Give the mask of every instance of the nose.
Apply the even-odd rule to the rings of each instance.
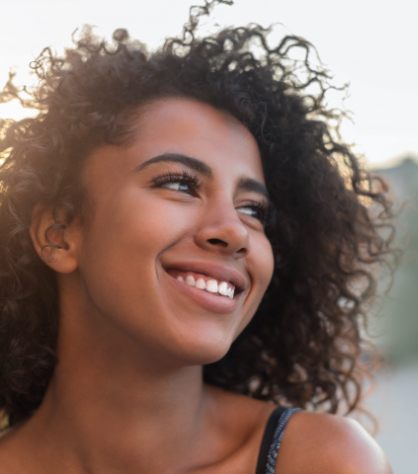
[[[240,219],[235,208],[230,205],[221,204],[209,210],[205,209],[205,214],[195,235],[195,242],[202,248],[212,251],[216,251],[225,254],[233,255],[237,257],[243,257],[248,253],[249,247],[249,233],[248,229]]]

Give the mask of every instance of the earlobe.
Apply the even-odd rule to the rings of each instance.
[[[57,222],[56,217],[52,211],[38,204],[32,212],[32,220],[30,228],[30,234],[32,242],[36,251],[39,256],[50,268],[59,273],[70,273],[76,270],[78,263],[77,255],[78,245],[78,240],[77,236],[78,232],[75,228],[77,225],[74,221],[69,223],[65,223],[65,217],[62,215],[62,222]]]

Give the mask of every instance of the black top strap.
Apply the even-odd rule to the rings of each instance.
[[[265,469],[266,469],[268,453],[273,440],[273,437],[281,415],[287,409],[279,406],[273,411],[268,420],[264,433],[262,440],[257,463],[256,474],[265,474]]]

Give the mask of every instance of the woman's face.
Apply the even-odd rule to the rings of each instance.
[[[262,210],[267,201],[264,191],[264,179],[258,147],[251,133],[233,117],[209,105],[185,98],[167,98],[156,100],[141,108],[133,130],[133,140],[126,146],[102,146],[89,156],[82,178],[92,205],[92,217],[81,230],[78,255],[79,299],[86,323],[93,320],[98,338],[101,327],[111,327],[116,338],[122,336],[147,354],[192,364],[210,363],[222,357],[253,316],[271,279],[273,268],[272,249],[263,229]]]

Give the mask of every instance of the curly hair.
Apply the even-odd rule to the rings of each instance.
[[[57,361],[58,296],[55,274],[39,259],[28,233],[35,204],[44,203],[57,213],[64,210],[67,222],[82,214],[85,198],[80,183],[80,171],[90,151],[103,144],[123,144],[130,141],[133,123],[140,106],[154,99],[173,96],[194,98],[232,114],[248,128],[258,143],[268,190],[273,207],[265,229],[273,248],[275,264],[272,281],[254,317],[223,359],[204,367],[204,381],[259,399],[336,412],[343,406],[348,413],[357,406],[362,392],[360,357],[364,342],[362,329],[368,304],[375,291],[375,265],[390,264],[392,235],[390,221],[392,214],[384,183],[369,174],[338,133],[338,124],[344,113],[326,106],[327,92],[333,88],[328,72],[320,65],[311,65],[315,50],[309,42],[297,36],[285,36],[274,47],[268,44],[269,29],[256,24],[226,29],[206,37],[197,37],[200,16],[209,14],[215,3],[232,3],[228,0],[213,0],[192,8],[181,36],[167,39],[159,50],[149,53],[141,42],[130,39],[126,29],[115,30],[112,44],[96,37],[88,27],[61,56],[46,48],[31,65],[39,83],[32,89],[17,87],[12,74],[1,93],[1,101],[15,99],[37,111],[36,116],[17,121],[2,120],[0,124],[0,409],[7,415],[10,426],[29,417],[42,401]]]

